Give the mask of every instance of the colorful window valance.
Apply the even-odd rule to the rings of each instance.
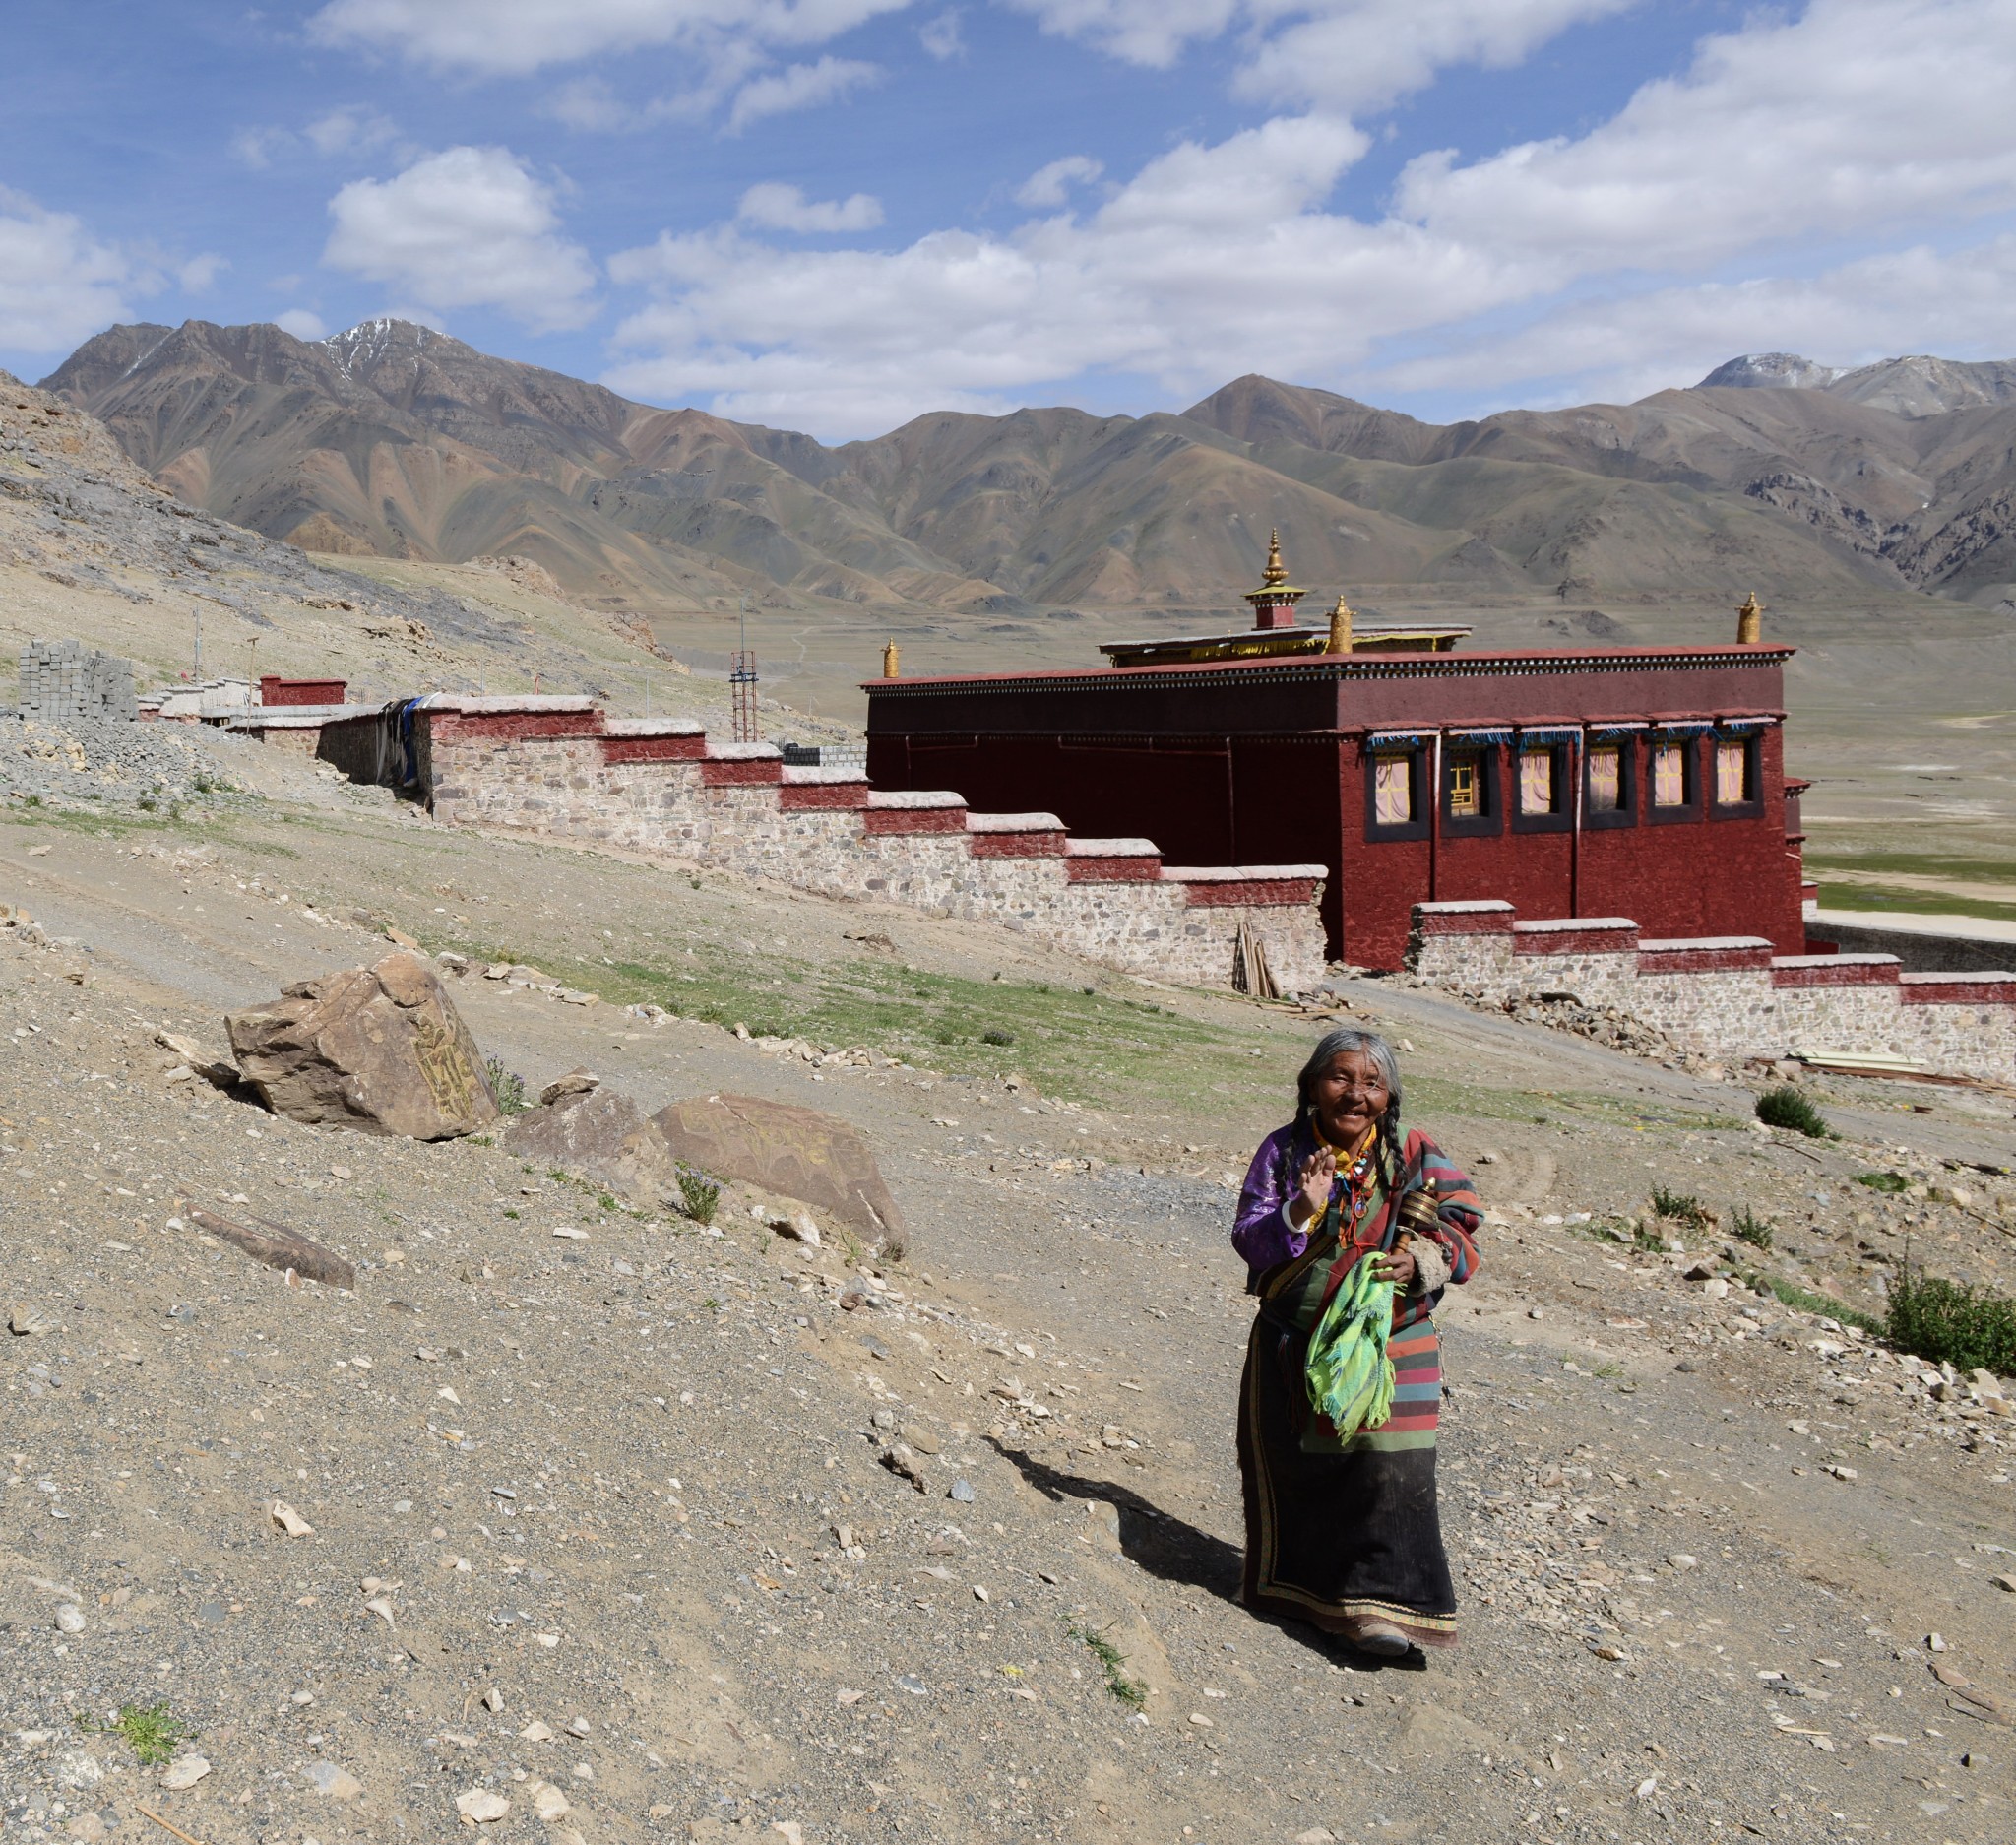
[[[1386,731],[1374,732],[1367,737],[1365,747],[1370,750],[1410,747],[1425,741],[1433,736],[1433,731]]]
[[[1480,747],[1510,743],[1515,733],[1510,727],[1480,728],[1451,730],[1447,734],[1451,743],[1471,747]]]
[[[1572,726],[1541,726],[1522,729],[1518,735],[1522,746],[1543,746],[1578,740],[1581,734],[1580,727]]]

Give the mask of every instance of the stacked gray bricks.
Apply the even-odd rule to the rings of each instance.
[[[137,719],[138,713],[132,661],[87,648],[75,639],[52,641],[38,639],[31,642],[20,658],[19,717],[60,723],[83,719]]]

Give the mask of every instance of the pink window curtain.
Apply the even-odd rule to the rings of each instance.
[[[1617,811],[1622,805],[1621,767],[1621,750],[1615,747],[1600,747],[1591,751],[1588,760],[1589,800],[1593,811]]]
[[[1747,784],[1747,745],[1739,741],[1719,741],[1716,746],[1716,797],[1719,804],[1727,806],[1743,804],[1749,798]]]
[[[1678,807],[1686,804],[1683,745],[1668,743],[1655,746],[1653,754],[1654,804],[1664,807]]]
[[[1551,750],[1522,752],[1519,769],[1520,808],[1524,814],[1546,814],[1556,810],[1554,781],[1555,758]]]
[[[1375,758],[1374,811],[1376,824],[1383,826],[1408,824],[1413,821],[1412,775],[1412,758],[1404,755],[1388,755]]]

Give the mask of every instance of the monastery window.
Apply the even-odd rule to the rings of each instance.
[[[1722,818],[1754,817],[1762,812],[1759,741],[1757,735],[1732,736],[1719,734],[1713,741],[1713,813]]]
[[[1632,827],[1637,823],[1637,745],[1633,737],[1612,735],[1608,740],[1592,741],[1585,759],[1583,825],[1591,831]]]
[[[1427,754],[1418,741],[1381,738],[1364,758],[1366,838],[1373,841],[1418,840],[1427,838],[1431,808],[1426,776]]]
[[[1374,821],[1379,827],[1409,825],[1415,818],[1413,799],[1413,755],[1393,753],[1374,756]]]
[[[1514,758],[1516,777],[1513,827],[1516,832],[1567,831],[1573,824],[1570,773],[1577,753],[1574,744],[1564,740],[1550,742],[1524,738]]]
[[[1442,831],[1450,838],[1494,837],[1501,831],[1500,753],[1495,740],[1472,735],[1451,736],[1445,743],[1442,774]]]
[[[1557,763],[1553,749],[1526,750],[1519,757],[1519,803],[1521,815],[1532,816],[1551,814],[1559,810]]]
[[[1588,764],[1588,805],[1591,812],[1615,812],[1623,807],[1623,778],[1621,745],[1610,744],[1596,747],[1590,750]]]
[[[1648,776],[1650,796],[1647,817],[1653,824],[1698,820],[1702,814],[1701,763],[1699,746],[1693,737],[1655,736],[1649,748]]]
[[[1723,739],[1715,745],[1716,800],[1719,805],[1732,806],[1746,803],[1754,797],[1750,786],[1750,749],[1745,739]]]
[[[1653,802],[1656,807],[1670,809],[1688,805],[1687,773],[1689,751],[1684,743],[1669,742],[1655,745],[1653,752]]]

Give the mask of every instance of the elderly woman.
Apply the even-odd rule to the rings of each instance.
[[[1454,1593],[1439,1530],[1434,1470],[1440,1381],[1439,1341],[1431,1314],[1447,1284],[1466,1281],[1476,1268],[1480,1205],[1466,1178],[1426,1135],[1401,1126],[1402,1082],[1393,1051],[1377,1035],[1347,1029],[1325,1035],[1299,1074],[1297,1115],[1263,1141],[1244,1179],[1231,1241],[1249,1267],[1248,1291],[1261,1299],[1242,1380],[1239,1442],[1246,1521],[1244,1595],[1249,1607],[1310,1622],[1368,1653],[1390,1656],[1455,1643]],[[1311,1389],[1311,1338],[1340,1289],[1357,1297],[1379,1281],[1393,1284],[1389,1344],[1394,1382],[1390,1416],[1342,1436]],[[1383,1320],[1384,1294],[1370,1294]]]

